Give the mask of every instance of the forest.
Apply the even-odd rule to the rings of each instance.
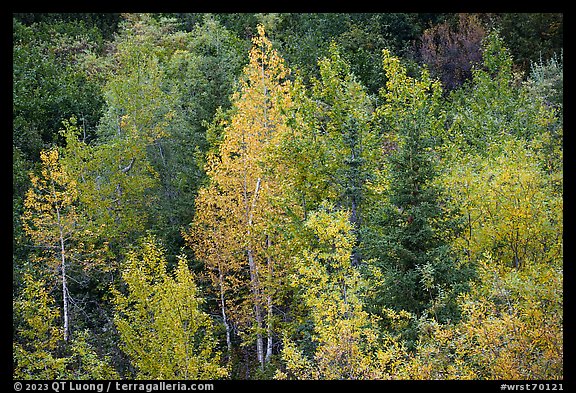
[[[13,222],[12,297],[13,316],[12,375],[15,380],[555,380],[563,379],[563,13],[13,13],[12,66],[13,109],[12,136]]]

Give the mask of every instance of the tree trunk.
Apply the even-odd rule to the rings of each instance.
[[[351,207],[351,213],[350,220],[356,240],[353,247],[351,255],[351,265],[355,267],[360,265],[360,258],[358,254],[357,244],[359,243],[359,236],[357,228],[359,227],[358,221],[357,206],[356,196],[352,194]]]
[[[221,313],[223,318],[223,322],[226,330],[226,339],[228,354],[228,360],[230,360],[232,348],[231,341],[231,337],[230,326],[228,322],[227,317],[225,310],[224,292],[223,281],[223,276],[222,271],[219,266],[219,277],[220,297]]]
[[[64,341],[68,341],[69,324],[68,311],[68,293],[66,275],[65,251],[64,244],[64,240],[62,235],[60,239],[61,247],[61,262],[62,280],[63,302],[64,331]]]
[[[69,324],[68,311],[68,293],[66,276],[65,249],[63,228],[62,227],[60,217],[60,213],[58,208],[56,208],[58,225],[59,226],[60,242],[61,271],[62,277],[63,306],[64,333],[64,341],[68,341]]]
[[[257,356],[263,370],[264,368],[264,353],[262,331],[263,322],[262,313],[260,305],[261,300],[260,291],[260,285],[258,275],[258,269],[254,257],[250,239],[253,220],[253,212],[255,208],[261,182],[261,178],[258,177],[251,205],[249,207],[247,202],[246,185],[245,188],[245,197],[247,221],[247,235],[249,243],[246,252],[247,252],[250,275],[251,290],[253,297],[255,317],[257,325],[256,343],[257,347]]]
[[[64,325],[63,329],[64,341],[68,341],[69,333],[68,302],[68,293],[66,275],[65,247],[64,234],[64,230],[62,225],[60,213],[60,209],[56,205],[57,225],[58,223],[59,232],[60,252],[62,281],[63,303],[63,320]],[[54,182],[53,179],[51,183],[52,187],[52,192],[55,197],[56,194]]]
[[[260,304],[260,295],[258,278],[257,273],[257,267],[256,267],[252,251],[250,248],[247,250],[250,272],[251,287],[254,301],[254,306],[255,316],[257,324],[257,332],[256,336],[257,354],[258,360],[261,364],[261,368],[264,369],[264,352],[263,348],[262,325],[263,325],[262,314]]]
[[[267,347],[266,351],[265,362],[268,363],[272,354],[273,339],[272,334],[272,319],[273,315],[272,308],[272,295],[268,293],[267,300]],[[268,255],[267,259],[268,275],[269,282],[272,282],[273,271],[272,260]],[[271,237],[267,236],[266,244],[267,248],[270,248],[271,244],[270,238]]]
[[[272,300],[271,296],[268,296],[267,299],[268,312],[267,333],[267,347],[266,351],[265,362],[268,363],[272,354],[273,339],[272,334]]]

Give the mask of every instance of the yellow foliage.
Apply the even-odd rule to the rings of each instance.
[[[291,107],[289,71],[265,35],[263,28],[259,26],[240,85],[241,89],[232,98],[234,109],[232,118],[225,124],[223,140],[217,152],[212,152],[207,159],[206,171],[210,181],[208,186],[200,190],[196,202],[197,209],[193,225],[183,235],[200,260],[204,262],[214,290],[218,295],[222,316],[226,315],[238,325],[242,334],[249,340],[247,333],[255,333],[261,362],[262,358],[262,332],[268,329],[269,333],[274,329],[272,312],[278,287],[285,270],[282,254],[287,248],[281,247],[282,238],[278,236],[278,228],[286,218],[275,203],[282,191],[283,173],[281,169],[274,166],[270,152],[276,141],[289,131],[286,122],[286,110]],[[228,296],[230,292],[241,292],[241,288],[245,288],[251,293],[249,297]]]
[[[405,372],[413,379],[563,379],[563,349],[562,272],[552,267],[537,263],[527,265],[521,270],[510,268],[502,269],[492,258],[490,254],[486,254],[482,260],[480,279],[471,292],[461,297],[460,304],[463,314],[462,322],[442,327],[430,321],[433,327],[430,333],[422,336],[416,356],[407,363]]]
[[[557,263],[562,254],[562,195],[555,191],[555,187],[541,170],[537,158],[531,150],[518,141],[511,140],[498,147],[489,157],[461,155],[457,164],[451,166],[442,180],[451,201],[458,206],[466,219],[465,229],[456,244],[472,260],[478,259],[484,251],[490,251],[507,266],[521,267],[529,260],[551,263]]]
[[[213,326],[209,316],[200,310],[202,302],[192,274],[188,268],[186,259],[181,257],[173,275],[168,274],[163,250],[157,246],[154,238],[148,237],[141,241],[141,250],[130,253],[122,276],[128,287],[128,293],[124,295],[114,290],[116,310],[115,323],[122,341],[122,347],[138,371],[137,378],[150,379],[217,379],[227,376],[227,370],[219,364],[220,354],[215,348],[216,344],[213,334]]]

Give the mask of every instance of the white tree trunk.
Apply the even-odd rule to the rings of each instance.
[[[219,265],[219,278],[220,296],[221,314],[222,312],[223,321],[226,331],[226,338],[228,354],[228,358],[230,359],[232,349],[230,327],[225,310],[224,290],[223,281],[223,275]]]
[[[57,219],[60,233],[60,247],[61,267],[62,281],[63,303],[64,337],[64,341],[68,341],[69,324],[68,311],[68,293],[66,275],[65,245],[64,240],[64,236],[63,229],[61,224],[60,213],[58,208],[56,208],[57,215]]]
[[[247,249],[248,263],[249,265],[251,289],[253,297],[254,309],[257,326],[256,342],[257,350],[257,356],[263,370],[264,367],[264,349],[262,333],[263,321],[261,308],[260,304],[261,300],[260,291],[260,286],[258,274],[258,269],[254,257],[250,239]],[[246,185],[245,188],[245,197],[247,221],[247,233],[249,240],[251,235],[251,229],[253,221],[253,214],[256,204],[261,183],[261,178],[258,177],[251,205],[248,206]]]
[[[64,325],[63,329],[64,341],[68,342],[69,334],[69,326],[68,303],[68,293],[66,275],[66,268],[64,230],[61,219],[60,210],[57,205],[55,206],[57,219],[57,223],[59,230],[60,253],[60,257],[62,280],[63,304],[63,321]],[[54,182],[52,179],[51,183],[52,189],[52,193],[55,198],[56,192]]]

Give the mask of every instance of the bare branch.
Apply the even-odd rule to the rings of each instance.
[[[133,157],[130,162],[128,166],[122,169],[121,172],[126,174],[127,173],[130,171],[132,167],[134,162],[135,162],[135,158]]]

